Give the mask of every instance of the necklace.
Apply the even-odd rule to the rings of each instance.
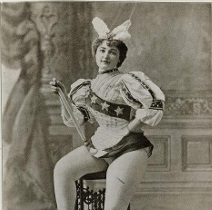
[[[110,73],[118,71],[117,67],[116,69],[113,69],[107,70],[103,72],[99,72],[99,74],[103,74]]]

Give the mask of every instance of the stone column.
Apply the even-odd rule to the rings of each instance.
[[[59,97],[52,93],[49,83],[52,78],[59,80],[64,83],[69,92],[71,83],[80,78],[88,78],[92,73],[91,53],[90,46],[91,42],[89,34],[90,26],[90,15],[91,13],[90,4],[86,3],[68,2],[40,2],[36,3],[31,3],[32,19],[35,23],[40,34],[41,46],[41,50],[43,61],[41,84],[42,83],[41,91],[44,96],[50,119],[49,131],[50,133],[50,145],[52,157],[54,163],[61,157],[75,147],[81,144],[81,141],[75,128],[68,128],[62,122]]]

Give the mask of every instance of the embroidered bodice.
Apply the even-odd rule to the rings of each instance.
[[[95,147],[99,149],[104,149],[118,143],[128,132],[126,127],[130,120],[135,117],[144,123],[153,126],[159,123],[163,115],[165,96],[158,86],[157,86],[142,72],[132,72],[125,74],[121,74],[118,70],[108,73],[102,74],[98,74],[96,78],[92,80],[81,79],[72,84],[69,95],[76,109],[76,116],[80,123],[88,120],[92,121],[93,117],[98,122],[99,126],[97,130],[91,139]],[[65,124],[69,126],[71,125],[71,120],[64,119]]]

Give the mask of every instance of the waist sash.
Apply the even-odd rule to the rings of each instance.
[[[127,105],[119,104],[112,103],[104,100],[98,96],[93,92],[91,91],[88,97],[88,105],[95,110],[99,112],[103,113],[112,117],[114,117],[124,119],[128,121],[130,120],[131,107]]]

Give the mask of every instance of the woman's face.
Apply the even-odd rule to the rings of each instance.
[[[97,49],[95,57],[96,58],[96,62],[99,68],[99,71],[105,71],[110,70],[116,68],[117,68],[117,63],[118,65],[120,53],[117,47],[113,46],[108,46],[107,43],[109,41],[105,40],[104,40],[100,46]]]

